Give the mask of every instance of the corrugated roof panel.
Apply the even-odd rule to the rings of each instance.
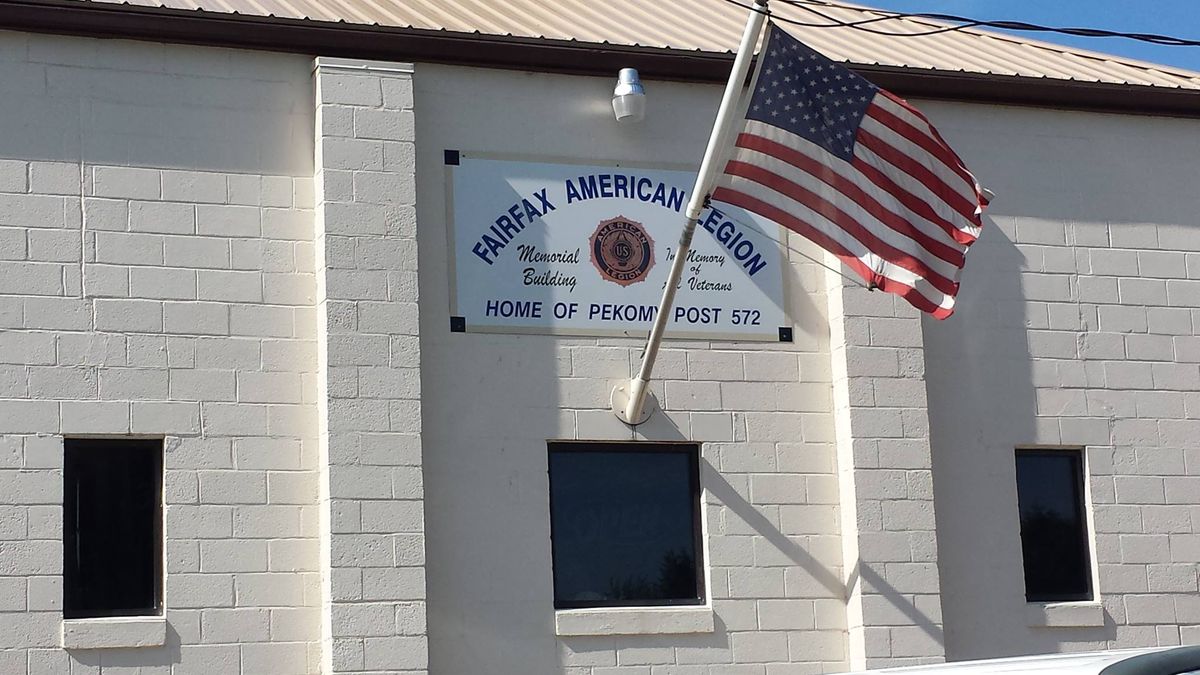
[[[724,0],[609,0],[603,4],[588,0],[400,0],[72,0],[76,2],[123,4],[327,22],[463,32],[724,53],[737,47],[747,11]],[[947,26],[941,22],[912,18],[891,18],[869,24],[873,29],[911,36],[881,35],[842,26],[798,26],[780,22],[787,30],[831,58],[852,63],[962,72],[1191,89],[1200,89],[1200,74],[1074,48],[975,29],[968,29],[917,37],[911,35]],[[853,22],[887,15],[867,7],[820,7],[819,11],[835,21]],[[829,25],[830,21],[800,7],[778,3],[771,8],[777,18]]]
[[[1060,57],[1076,69],[1084,67],[1094,70],[1100,79],[1119,79],[1128,77],[1131,68],[1124,65],[1105,60],[1092,59],[1071,54],[1061,54]],[[1153,78],[1157,77],[1152,70],[1138,70],[1139,75],[1146,78]]]
[[[999,46],[980,41],[978,53],[991,58],[992,62],[1003,64],[1004,68],[1012,74],[1035,77],[1046,77],[1092,81],[1099,80],[1101,74],[1083,66],[1083,62],[1073,68],[1071,63],[1066,63],[1060,54],[1045,54],[1040,57],[1035,69],[1028,63],[1016,61]]]

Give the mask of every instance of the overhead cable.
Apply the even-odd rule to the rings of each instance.
[[[996,21],[982,20],[950,14],[918,12],[912,13],[886,11],[840,4],[823,0],[775,0],[782,3],[801,9],[820,18],[822,22],[803,21],[766,11],[775,21],[804,27],[817,28],[848,28],[878,35],[896,37],[923,37],[978,27],[1015,31],[1044,32],[1086,37],[1110,37],[1130,39],[1165,46],[1200,46],[1200,40],[1195,40],[1155,34],[1117,31],[1096,28],[1076,27],[1053,27],[1020,21],[1000,20]],[[913,18],[955,23],[954,25],[938,26],[920,32],[885,30],[871,26],[880,22]],[[816,7],[851,10],[879,14],[871,18],[848,21],[843,20],[822,11]],[[722,0],[752,11],[764,12],[755,6],[739,0]]]

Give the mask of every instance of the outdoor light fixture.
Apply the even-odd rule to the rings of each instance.
[[[612,105],[616,119],[620,122],[630,121],[635,122],[642,120],[645,114],[645,91],[640,81],[637,70],[632,68],[624,68],[619,71],[618,82],[614,90]]]

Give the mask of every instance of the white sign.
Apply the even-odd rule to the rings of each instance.
[[[654,319],[683,226],[686,203],[695,175],[691,172],[629,167],[516,161],[476,157],[450,152],[452,279],[452,317],[467,331],[548,333],[586,335],[646,335]],[[732,206],[718,204],[702,213],[665,336],[778,340],[787,323],[783,309],[783,274],[778,227]]]

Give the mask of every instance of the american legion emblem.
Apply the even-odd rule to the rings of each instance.
[[[603,278],[623,286],[628,286],[644,280],[654,264],[653,248],[654,244],[642,224],[621,216],[601,222],[589,240],[592,262]]]

